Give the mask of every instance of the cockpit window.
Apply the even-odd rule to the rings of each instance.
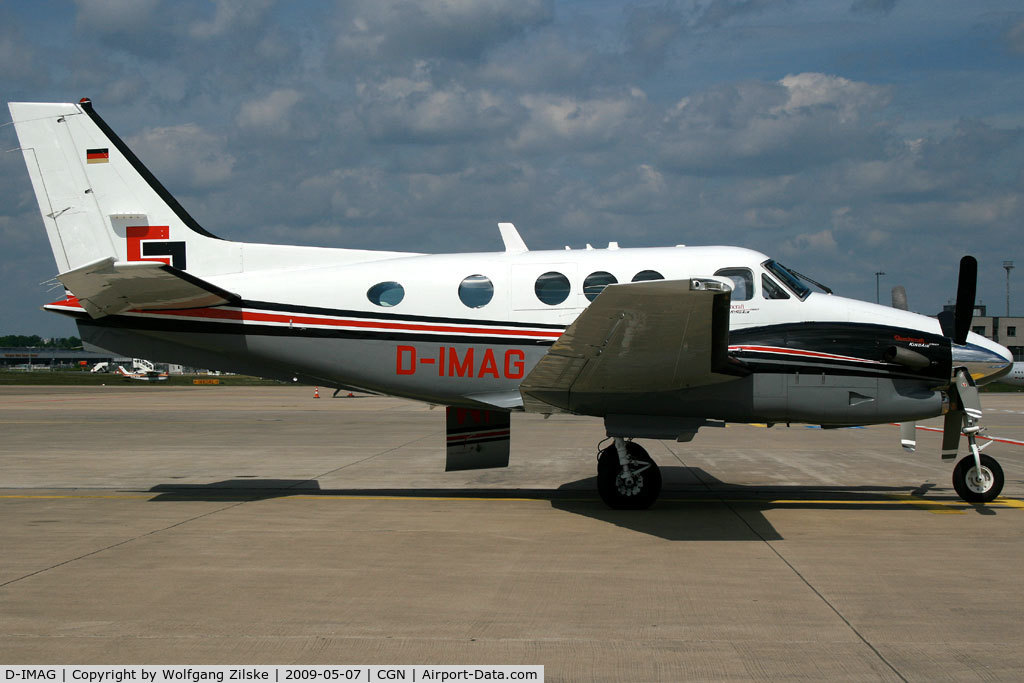
[[[786,299],[790,298],[784,289],[768,276],[763,273],[761,278],[762,284],[762,294],[764,299]]]
[[[715,276],[727,278],[733,282],[733,290],[731,296],[731,302],[750,300],[753,296],[753,277],[749,268],[723,268],[714,273]]]
[[[768,260],[762,264],[764,268],[774,275],[780,280],[802,300],[806,298],[811,292],[810,288],[805,285],[797,275],[781,264],[773,260]],[[782,298],[780,297],[770,297],[773,298]]]

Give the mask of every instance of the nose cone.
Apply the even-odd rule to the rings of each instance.
[[[1005,347],[982,336],[973,332],[968,334],[966,344],[961,345],[952,344],[952,353],[953,367],[965,367],[976,383],[983,384],[993,381],[1007,374],[1011,371],[1013,364],[1012,354]]]

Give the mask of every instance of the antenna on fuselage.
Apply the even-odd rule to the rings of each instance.
[[[504,244],[506,253],[521,253],[529,251],[528,248],[515,227],[513,223],[498,223],[499,230]]]

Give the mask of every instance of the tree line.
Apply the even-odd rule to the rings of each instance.
[[[7,335],[5,336],[0,336],[0,347],[34,347],[68,349],[76,349],[81,348],[82,342],[80,338],[76,337],[64,337],[44,339],[37,335]]]

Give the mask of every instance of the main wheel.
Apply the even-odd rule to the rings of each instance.
[[[954,469],[952,478],[954,488],[959,496],[968,503],[986,503],[991,501],[999,495],[1004,485],[1004,475],[1001,467],[996,460],[986,455],[980,455],[981,467],[981,473],[978,472],[973,455],[969,455],[960,460]]]
[[[633,442],[625,442],[630,461],[629,468],[632,476],[627,477],[623,474],[616,448],[612,445],[604,449],[599,456],[597,484],[600,497],[607,506],[613,509],[645,509],[654,503],[660,493],[662,482],[660,470],[651,457],[640,445]]]

